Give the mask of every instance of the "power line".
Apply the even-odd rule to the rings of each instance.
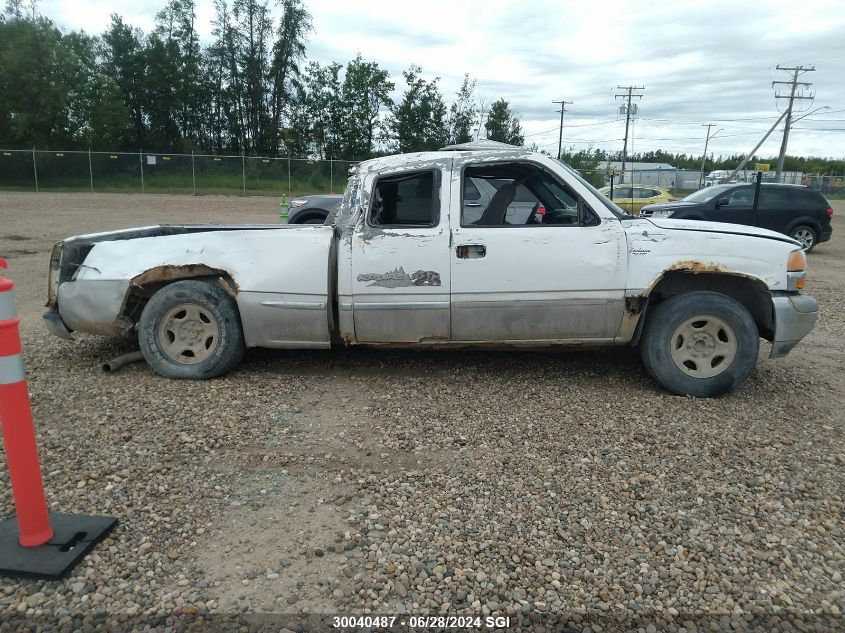
[[[610,123],[615,123],[618,119],[612,119],[610,120],[606,120],[593,123],[577,124],[569,124],[567,129],[574,128],[589,127],[599,125],[606,125]],[[558,126],[554,126],[556,127],[550,129],[539,132],[530,133],[525,135],[526,137],[537,136],[550,133],[559,130]]]
[[[548,130],[545,130],[540,132],[536,132],[523,135],[526,137],[538,136],[550,133],[559,129],[556,125],[555,127]]]
[[[781,99],[789,99],[782,141],[777,165],[776,178],[776,182],[780,182],[787,147],[792,118],[793,105],[795,100],[813,100],[814,94],[807,96],[802,93],[796,95],[796,90],[799,85],[809,88],[812,84],[807,82],[799,82],[797,78],[805,73],[815,71],[815,66],[806,68],[802,66],[790,67],[783,67],[778,64],[776,69],[792,73],[792,79],[789,81],[772,81],[772,87],[783,84],[791,86],[790,93],[788,97],[784,95],[776,94],[776,100]]]

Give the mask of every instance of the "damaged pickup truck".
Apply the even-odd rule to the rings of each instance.
[[[771,357],[784,356],[816,325],[817,301],[799,292],[805,283],[806,259],[799,243],[777,232],[731,224],[630,217],[563,163],[510,145],[480,149],[472,145],[364,161],[354,168],[332,225],[254,225],[156,226],[68,238],[54,246],[50,261],[47,324],[52,333],[65,337],[74,331],[108,335],[136,330],[143,355],[155,372],[171,378],[202,379],[218,376],[236,367],[246,347],[327,348],[333,345],[492,347],[639,345],[645,366],[657,382],[674,393],[706,397],[725,393],[743,383],[757,362],[760,337],[772,342]],[[481,210],[474,194],[478,180],[495,190]]]

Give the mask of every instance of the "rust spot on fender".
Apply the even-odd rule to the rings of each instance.
[[[695,260],[682,260],[671,266],[668,270],[678,270],[696,273],[705,272],[718,272],[734,274],[739,274],[716,263],[706,263]]]
[[[239,289],[232,277],[227,271],[210,267],[202,264],[190,264],[186,265],[166,265],[152,268],[131,279],[132,286],[137,287],[203,276],[214,276],[218,278],[218,282],[233,298],[237,293]]]
[[[665,276],[668,272],[677,272],[697,274],[717,274],[728,275],[753,281],[759,283],[765,283],[764,281],[755,276],[739,272],[725,267],[716,263],[708,263],[697,260],[680,260],[654,277],[642,292],[637,295],[632,295],[631,298],[648,298],[654,288]]]

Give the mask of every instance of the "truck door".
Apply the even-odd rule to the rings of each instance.
[[[617,218],[595,212],[578,190],[587,191],[581,183],[569,183],[551,170],[531,161],[489,162],[473,164],[471,157],[455,160],[452,190],[454,199],[461,195],[463,178],[504,180],[508,182],[501,187],[478,219],[452,217],[453,244],[450,252],[452,271],[452,312],[451,335],[454,341],[518,341],[547,342],[581,340],[612,340],[618,331],[622,318],[627,266],[627,242],[621,223]],[[509,212],[520,186],[526,186],[543,205],[546,213],[523,216]],[[462,204],[456,200],[453,206],[461,210]]]
[[[353,234],[351,253],[353,314],[356,341],[363,343],[411,343],[448,340],[450,329],[449,208],[450,192],[448,176],[452,158],[426,162],[424,167],[381,172],[366,179],[364,185],[369,194],[361,223]]]

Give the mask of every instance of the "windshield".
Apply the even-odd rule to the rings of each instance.
[[[722,185],[718,186],[712,186],[693,193],[683,199],[684,201],[693,202],[707,202],[715,198],[733,187],[735,185]]]
[[[585,179],[575,170],[565,163],[558,161],[566,170],[597,197],[601,203],[619,219],[632,219],[632,216],[626,213],[625,211],[615,204]]]

